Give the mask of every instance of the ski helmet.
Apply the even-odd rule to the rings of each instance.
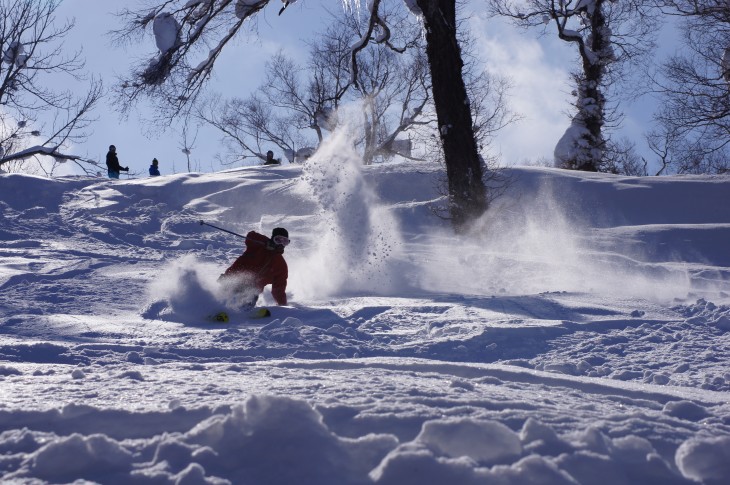
[[[272,232],[272,239],[276,236],[280,235],[285,237],[288,238],[288,232],[286,229],[282,228],[274,228]]]

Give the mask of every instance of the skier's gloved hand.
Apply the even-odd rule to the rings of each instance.
[[[121,170],[128,171],[129,171],[129,168],[127,167],[125,167]]]

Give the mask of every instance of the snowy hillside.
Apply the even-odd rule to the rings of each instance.
[[[68,483],[76,480],[109,484],[513,484],[728,484],[730,468],[730,178],[702,176],[635,178],[531,168],[507,169],[492,210],[472,234],[456,237],[431,209],[439,204],[440,170],[406,163],[361,168],[353,156],[328,157],[325,149],[306,166],[256,167],[211,174],[181,174],[148,179],[114,181],[88,178],[49,179],[9,174],[0,175],[0,469],[3,483]],[[267,291],[259,301],[272,309],[272,317],[254,320],[228,306],[215,278],[242,252],[242,239],[199,224],[201,220],[241,233],[287,227],[292,241],[285,254],[290,270],[288,307],[274,307]],[[208,323],[205,316],[226,309],[233,317],[229,324]]]

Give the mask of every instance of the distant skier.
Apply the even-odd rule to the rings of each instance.
[[[152,176],[159,176],[161,175],[158,167],[159,161],[155,158],[153,158],[151,166],[149,168],[149,175]]]
[[[120,171],[129,171],[129,167],[122,167],[119,162],[116,152],[116,147],[110,144],[108,153],[106,155],[106,164],[108,168],[108,177],[114,179],[119,179]]]
[[[264,165],[267,165],[280,164],[280,160],[274,159],[274,155],[273,151],[269,150],[268,152],[267,150],[267,157],[265,162]]]
[[[288,275],[288,267],[283,255],[285,247],[289,244],[288,231],[283,228],[274,228],[270,238],[251,230],[246,236],[246,249],[225,272],[219,279],[224,285],[230,285],[240,302],[243,309],[250,309],[254,307],[265,286],[271,284],[271,292],[277,304],[281,306],[287,305],[286,291]]]

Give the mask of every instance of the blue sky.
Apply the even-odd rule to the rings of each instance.
[[[494,151],[502,155],[504,164],[519,164],[540,158],[551,158],[554,146],[569,124],[567,113],[570,108],[568,73],[573,67],[575,55],[566,44],[553,36],[538,36],[538,32],[515,29],[496,19],[490,19],[478,10],[468,21],[485,66],[492,71],[510,77],[514,85],[510,102],[523,117],[522,121],[504,130],[496,141]],[[238,38],[233,49],[227,49],[217,63],[210,89],[227,95],[244,97],[259,85],[266,60],[280,48],[297,57],[297,50],[305,57],[307,48],[304,41],[321,29],[324,8],[342,8],[340,1],[304,0],[289,6],[282,16],[277,16],[281,3],[272,1],[252,24],[251,33]],[[154,39],[151,33],[139,44],[122,47],[113,45],[108,31],[120,27],[120,19],[114,15],[122,6],[137,7],[137,2],[104,2],[88,0],[64,0],[58,11],[59,19],[74,17],[78,26],[67,38],[66,49],[83,48],[88,70],[103,79],[107,88],[111,87],[117,76],[126,73],[134,61],[150,57],[155,50]],[[94,133],[85,144],[75,147],[73,153],[102,161],[110,143],[116,145],[121,163],[144,175],[152,158],[159,158],[162,173],[187,171],[187,160],[182,151],[182,138],[178,131],[150,132],[140,124],[134,112],[127,120],[120,119],[109,96],[98,111],[99,120],[94,124]],[[191,155],[193,165],[203,172],[221,168],[214,159],[220,148],[219,135],[213,130],[203,130],[199,134]],[[653,108],[645,101],[621,106],[627,115],[622,132],[643,147],[643,135]],[[143,115],[147,108],[139,106]]]

